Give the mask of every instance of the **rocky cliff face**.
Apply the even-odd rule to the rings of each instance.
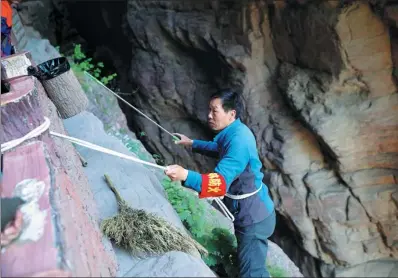
[[[91,4],[67,4],[54,0],[54,11],[63,11],[64,19],[75,27],[75,33],[100,55],[116,61],[113,65],[119,73],[122,92],[133,92],[128,97],[131,102],[169,130],[184,133],[193,138],[210,139],[211,135],[206,126],[208,96],[220,87],[232,86],[242,89],[245,105],[243,119],[256,136],[266,178],[276,204],[279,218],[275,239],[301,267],[304,275],[319,276],[391,275],[398,272],[398,102],[395,65],[398,60],[397,38],[398,6],[390,1],[222,1],[138,1],[118,2],[112,11],[107,3]],[[210,169],[215,162],[196,155],[173,144],[171,138],[130,109],[124,109],[130,125],[137,132],[144,131],[147,135],[147,147],[165,157],[166,163],[176,163],[202,171]],[[61,46],[70,33],[58,31],[57,36]]]

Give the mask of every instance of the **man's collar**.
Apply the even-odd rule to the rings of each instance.
[[[239,125],[240,125],[241,121],[239,118],[235,120],[230,124],[222,130],[215,136],[214,141],[219,142],[223,141],[225,137],[229,132],[233,130]]]

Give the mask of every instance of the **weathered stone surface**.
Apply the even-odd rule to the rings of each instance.
[[[114,275],[115,264],[108,256],[99,243],[101,239],[100,234],[96,232],[96,227],[91,226],[85,207],[91,205],[83,203],[81,197],[77,195],[68,176],[52,165],[48,156],[50,150],[42,141],[34,141],[6,153],[4,159],[5,164],[2,191],[2,196],[19,196],[29,202],[20,208],[24,215],[24,224],[21,236],[2,253],[2,275],[7,277],[30,276],[37,273],[58,269],[66,269],[71,275],[86,276]],[[31,197],[37,195],[36,199]]]
[[[255,134],[265,171],[265,181],[270,187],[279,215],[275,239],[296,261],[305,276],[334,275],[361,276],[392,275],[396,269],[398,254],[396,227],[397,220],[398,130],[398,97],[395,80],[398,75],[395,69],[398,61],[397,33],[392,6],[378,5],[377,1],[335,1],[274,1],[274,5],[269,1],[228,2],[224,1],[129,1],[116,4],[116,10],[110,11],[108,4],[80,6],[74,3],[63,7],[70,12],[67,22],[75,22],[76,30],[87,42],[107,50],[119,75],[122,92],[127,93],[138,87],[138,91],[126,98],[169,130],[181,132],[193,138],[209,139],[211,135],[206,126],[207,101],[210,94],[220,87],[233,86],[242,88],[245,107],[243,118]],[[173,144],[170,137],[128,108],[121,105],[130,126],[137,133],[143,131],[148,135],[146,145],[152,152],[163,154],[167,163],[176,163],[201,171],[207,171],[215,165],[213,160],[203,158]],[[87,7],[91,9],[93,21],[84,21]],[[392,258],[387,272],[383,272],[386,257]],[[374,12],[381,6],[383,18]]]
[[[337,268],[333,275],[336,277],[351,277],[355,276],[364,277],[397,277],[398,273],[398,268],[395,260],[386,258],[385,260],[374,261],[370,261],[366,263],[357,266],[346,268]]]
[[[2,276],[11,277],[30,275],[34,273],[58,268],[58,260],[62,254],[59,254],[57,248],[60,247],[57,242],[54,230],[56,223],[52,216],[53,212],[50,199],[50,195],[55,186],[51,178],[51,171],[49,166],[46,161],[44,144],[38,140],[27,145],[18,147],[5,154],[4,161],[4,177],[2,181],[2,196],[18,196],[26,200],[27,204],[21,208],[24,216],[24,224],[21,236],[18,238],[16,243],[11,245],[2,252],[1,267],[1,272]],[[22,190],[15,190],[22,187]],[[30,264],[25,264],[28,260]]]
[[[397,168],[397,97],[392,79],[392,65],[389,35],[386,28],[365,3],[357,3],[341,11],[326,5],[311,5],[299,10],[276,10],[269,18],[268,7],[259,3],[230,6],[227,14],[224,6],[214,10],[209,6],[195,9],[179,8],[169,1],[167,8],[156,5],[134,4],[128,11],[128,22],[134,37],[133,43],[132,76],[135,83],[139,84],[140,91],[132,96],[133,101],[169,128],[186,133],[181,122],[185,115],[204,125],[208,92],[219,86],[237,85],[243,88],[245,104],[244,118],[258,138],[265,167],[281,173],[281,184],[271,182],[272,191],[278,199],[278,210],[289,219],[289,226],[301,234],[302,244],[309,253],[327,264],[342,265],[353,265],[395,254],[390,244],[382,240],[391,228],[383,228],[384,219],[394,222],[392,215],[397,214],[397,207],[388,202],[389,184],[383,183],[379,190],[387,200],[375,197],[368,200],[352,188],[366,188],[377,184],[362,181],[369,177],[376,181],[371,171],[384,171],[381,177],[387,181]],[[167,153],[174,153],[172,161],[204,171],[209,163],[195,157],[191,159],[177,155],[164,136],[160,141],[154,140],[149,144],[166,156],[166,160],[171,162]],[[378,248],[372,248],[368,238],[349,243],[345,230],[352,225],[368,225],[376,227],[372,240],[378,243]],[[126,114],[153,138],[159,137],[157,129],[149,126],[131,113]],[[172,118],[179,118],[179,127],[170,124]],[[221,24],[226,17],[231,20],[222,29]],[[358,181],[351,186],[347,176]],[[276,57],[283,62],[278,69]],[[196,134],[192,131],[187,134],[195,138]],[[277,74],[277,88],[273,83]],[[396,237],[389,233],[388,237],[392,240]],[[355,174],[369,170],[368,174]],[[367,23],[370,28],[360,28]],[[241,18],[237,22],[231,18]],[[362,244],[369,246],[363,250]],[[321,174],[317,181],[313,179]]]
[[[392,67],[390,38],[388,30],[388,26],[384,24],[376,14],[372,12],[370,5],[364,1],[358,1],[339,14],[338,22],[335,27],[345,58],[346,67],[356,71],[361,74],[361,80],[368,86],[370,97],[377,97],[389,95],[396,92],[396,87],[392,77]]]
[[[29,51],[24,53],[19,53],[5,57],[1,60],[1,64],[4,68],[4,72],[2,72],[2,76],[7,79],[28,74],[27,69],[31,64],[30,55]]]
[[[33,77],[22,77],[24,78],[14,80],[10,82],[11,86],[10,92],[1,95],[1,122],[3,131],[0,140],[2,144],[25,136],[30,132],[44,123],[44,119],[39,102],[37,88],[35,87],[36,81]]]

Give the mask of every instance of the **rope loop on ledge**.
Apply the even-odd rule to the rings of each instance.
[[[2,144],[1,145],[1,153],[2,153],[15,147],[30,139],[38,136],[45,132],[49,127],[51,123],[51,121],[46,117],[44,117],[44,121],[45,120],[42,124],[26,134],[25,136],[6,142]]]

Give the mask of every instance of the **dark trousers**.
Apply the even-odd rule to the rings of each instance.
[[[268,239],[274,232],[276,221],[275,210],[272,214],[262,221],[246,227],[235,227],[235,233],[238,245],[238,255],[239,277],[270,277],[266,264],[266,260],[268,247]]]

